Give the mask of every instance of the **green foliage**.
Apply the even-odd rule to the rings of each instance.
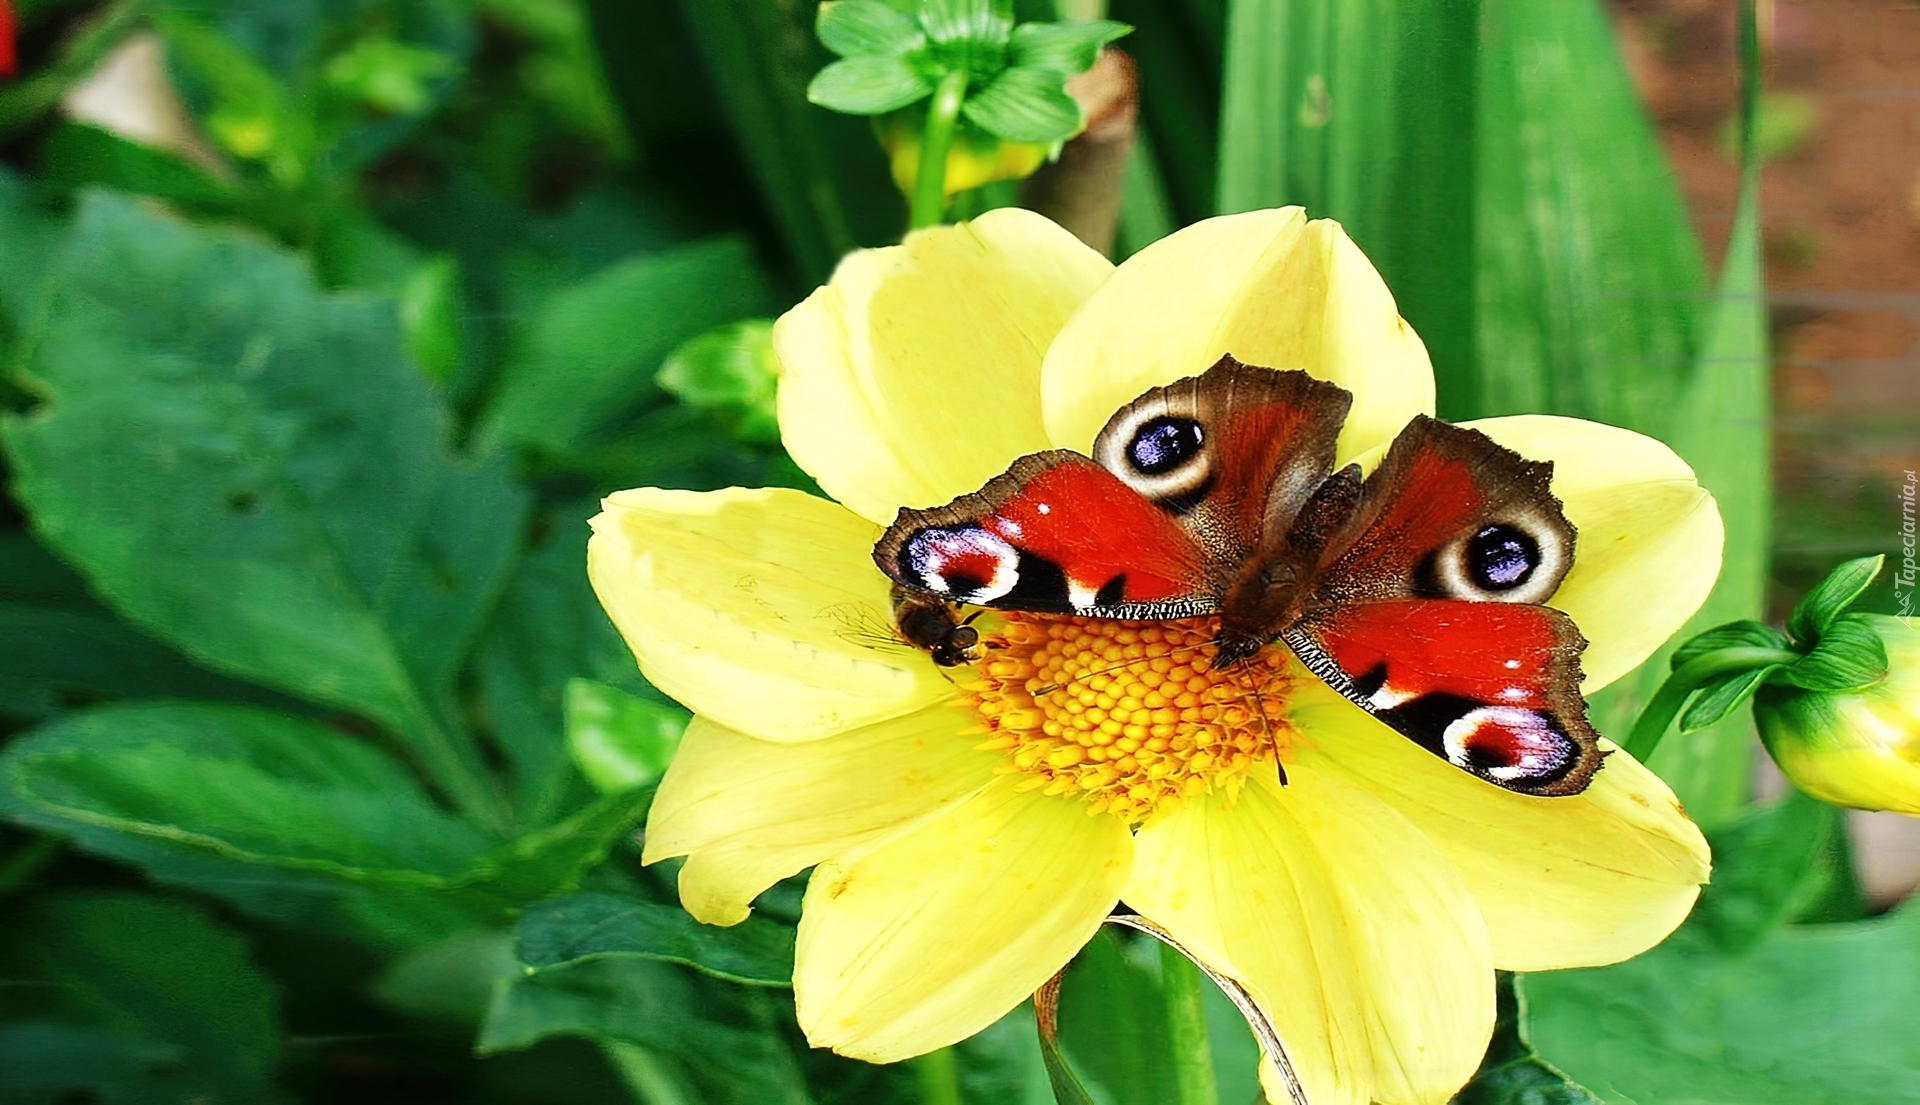
[[[1871,920],[1843,920],[1852,894],[1831,808],[1802,798],[1749,814],[1717,839],[1718,870],[1693,918],[1660,948],[1626,964],[1595,970],[1526,976],[1532,1036],[1542,1053],[1608,1102],[1679,1100],[1714,1105],[1888,1103],[1920,1100],[1913,1072],[1920,1056],[1910,1029],[1920,1005],[1913,981],[1920,967],[1920,916],[1910,906]],[[1787,924],[1798,918],[1826,923]]]
[[[1797,603],[1787,619],[1787,630],[1792,636],[1805,643],[1817,642],[1835,621],[1870,585],[1884,565],[1885,555],[1875,555],[1846,562],[1835,568],[1828,576]]]
[[[573,761],[587,781],[603,793],[617,793],[658,780],[672,758],[689,718],[684,708],[659,704],[591,680],[576,678],[567,683],[565,706],[566,742]]]
[[[594,957],[632,957],[682,964],[713,977],[751,986],[791,987],[794,934],[791,928],[759,917],[725,928],[700,924],[677,907],[590,893],[544,903],[526,912],[518,926],[519,958],[536,971]]]

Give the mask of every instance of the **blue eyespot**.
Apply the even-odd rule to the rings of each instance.
[[[1127,457],[1133,467],[1145,475],[1159,475],[1173,470],[1199,453],[1204,439],[1201,425],[1193,419],[1162,416],[1143,422],[1136,431],[1127,447]]]
[[[1519,529],[1508,525],[1496,524],[1482,529],[1473,536],[1467,548],[1467,565],[1472,581],[1481,588],[1494,591],[1511,590],[1524,584],[1540,562],[1539,548],[1533,539]]]

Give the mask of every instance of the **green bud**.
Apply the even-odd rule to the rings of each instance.
[[[1803,791],[1830,803],[1859,809],[1890,810],[1920,817],[1920,632],[1903,618],[1855,613],[1836,620],[1833,629],[1844,621],[1851,633],[1828,636],[1872,637],[1884,651],[1886,670],[1876,681],[1849,691],[1810,690],[1781,681],[1767,683],[1754,697],[1754,715],[1763,741],[1782,771]]]

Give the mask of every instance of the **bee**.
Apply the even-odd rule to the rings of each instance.
[[[973,662],[977,658],[975,651],[979,645],[979,633],[969,624],[980,615],[978,611],[961,620],[952,603],[922,593],[911,591],[896,584],[891,591],[892,611],[898,635],[903,641],[929,653],[935,663],[943,667],[953,667]]]

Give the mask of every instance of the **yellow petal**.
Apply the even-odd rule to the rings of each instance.
[[[1215,968],[1240,980],[1274,1021],[1313,1105],[1441,1105],[1472,1075],[1486,1047],[1494,1022],[1494,976],[1485,927],[1455,868],[1411,823],[1339,772],[1304,756],[1288,767],[1289,785],[1259,774],[1234,801],[1218,794],[1192,801],[1138,833],[1135,871],[1123,896],[1130,905],[1166,928]]]
[[[1434,384],[1430,362],[1419,338],[1398,314],[1393,299],[1373,267],[1336,222],[1307,221],[1298,207],[1215,217],[1180,230],[1130,257],[1068,323],[1048,352],[1040,385],[1047,432],[1054,445],[1084,451],[1113,412],[1149,388],[1198,374],[1227,352],[1247,364],[1279,369],[1302,369],[1354,392],[1354,406],[1341,436],[1339,452],[1343,460],[1389,439],[1413,414],[1433,412]]]
[[[1004,776],[964,799],[819,865],[810,881],[797,937],[795,985],[798,1020],[812,1044],[873,1062],[894,1062],[965,1039],[998,1019],[1055,973],[1086,943],[1115,903],[1132,860],[1132,838],[1118,818],[1088,815],[1083,802],[1017,790],[1019,780]]]
[[[1485,919],[1497,968],[1521,971],[1600,965],[1629,958],[1659,942],[1685,918],[1709,872],[1709,846],[1664,783],[1623,751],[1613,750],[1582,794],[1548,799],[1517,794],[1471,776],[1411,742],[1328,689],[1303,687],[1291,704],[1290,722],[1312,739],[1319,755],[1332,763],[1356,785],[1377,794],[1439,850],[1459,873]]]
[[[691,722],[653,802],[645,836],[644,863],[688,854],[679,876],[680,895],[687,910],[704,923],[731,925],[745,919],[750,901],[775,882],[921,814],[980,789],[1005,755],[976,749],[979,738],[960,734],[975,718],[952,707],[940,706],[821,740],[797,744],[760,741],[698,716]]]
[[[734,489],[704,493],[644,488],[616,493],[604,501],[588,549],[589,574],[597,594],[651,682],[701,716],[766,740],[809,740],[908,713],[953,696],[956,690],[925,653],[890,641],[889,584],[870,560],[879,529],[838,505],[791,489]]]
[[[1464,423],[1528,458],[1554,462],[1553,488],[1577,532],[1574,565],[1549,604],[1569,613],[1590,644],[1582,656],[1583,692],[1591,694],[1638,666],[1687,621],[1706,599],[1719,573],[1723,534],[1718,508],[1683,460],[1658,440],[1624,429],[1573,418],[1531,415],[1487,419]]]
[[[977,489],[1018,456],[1047,448],[1037,395],[1041,356],[1069,315],[1112,270],[1109,262],[1045,217],[1010,207],[989,212],[973,222],[916,233],[901,246],[855,252],[842,261],[831,282],[778,320],[772,338],[780,366],[777,409],[784,444],[795,460],[832,496],[873,521],[889,524],[899,506],[933,506]]]

